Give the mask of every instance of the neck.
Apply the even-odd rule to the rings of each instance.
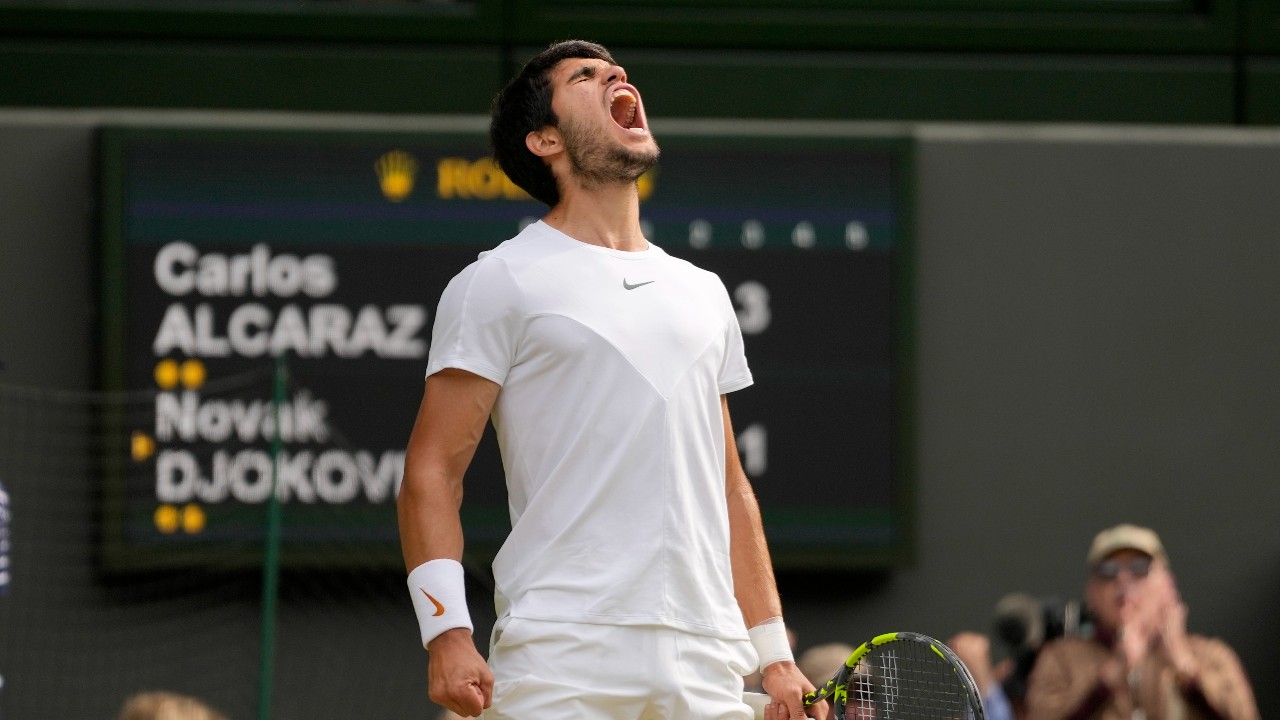
[[[639,201],[635,184],[613,185],[589,190],[578,187],[565,187],[560,200],[543,219],[548,225],[581,242],[626,251],[639,251],[648,248],[648,243],[641,231],[639,221]]]

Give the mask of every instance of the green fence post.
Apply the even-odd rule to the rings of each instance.
[[[277,492],[279,480],[279,459],[283,445],[281,433],[281,408],[284,402],[287,379],[285,357],[281,354],[275,358],[275,369],[273,385],[273,427],[271,450],[272,467],[271,472],[271,491],[267,503],[267,520],[264,542],[260,677],[260,689],[257,720],[269,720],[274,664],[276,616],[278,593],[281,522],[282,511]]]

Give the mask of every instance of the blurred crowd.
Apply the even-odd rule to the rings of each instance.
[[[966,662],[983,693],[990,720],[1064,720],[1070,718],[1106,720],[1162,720],[1216,718],[1227,720],[1258,720],[1259,714],[1247,674],[1234,650],[1222,640],[1191,633],[1187,626],[1188,610],[1179,593],[1169,557],[1157,533],[1149,528],[1124,523],[1098,532],[1086,552],[1083,608],[1068,603],[1036,602],[1022,595],[1009,596],[997,606],[996,634],[1012,649],[1009,656],[992,665],[990,642],[984,634],[963,631],[949,640],[952,647]]]
[[[1087,550],[1082,604],[1011,594],[997,603],[993,633],[1001,658],[993,663],[992,635],[968,630],[955,633],[946,643],[968,668],[982,696],[986,720],[1260,720],[1248,675],[1233,649],[1222,640],[1191,633],[1187,627],[1187,608],[1180,596],[1167,553],[1158,535],[1150,529],[1125,523],[1099,532]],[[130,697],[117,720],[227,720],[224,716],[196,699],[170,693],[151,692]],[[823,686],[855,649],[840,641],[811,645],[796,657],[799,668],[815,687]],[[844,720],[863,720],[876,717],[875,709],[849,703]],[[760,693],[760,678],[756,675],[745,677],[746,690]],[[437,720],[461,720],[444,710]],[[794,647],[798,641],[793,631],[788,637]]]

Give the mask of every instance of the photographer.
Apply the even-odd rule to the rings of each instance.
[[[1067,718],[1113,720],[1168,720],[1172,718],[1224,718],[1228,720],[1256,720],[1259,716],[1249,682],[1234,651],[1221,640],[1186,633],[1186,606],[1181,602],[1163,545],[1151,529],[1121,524],[1097,534],[1087,556],[1088,577],[1085,586],[1085,600],[1095,623],[1092,638],[1064,636],[1043,646],[1029,678],[1026,705],[1029,720],[1058,720]]]
[[[999,640],[1005,657],[994,669],[1000,680],[1001,688],[1013,709],[1015,717],[1021,720],[1026,717],[1025,702],[1028,677],[1042,647],[1058,637],[1087,635],[1092,632],[1091,620],[1083,610],[1080,602],[1074,599],[1064,601],[1054,597],[1038,597],[1022,592],[1014,592],[1002,597],[996,605],[993,625],[994,637]]]

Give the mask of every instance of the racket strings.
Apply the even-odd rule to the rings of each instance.
[[[837,694],[837,717],[847,720],[966,720],[975,716],[965,684],[956,668],[928,644],[913,641],[887,643],[870,652],[851,673],[846,685],[846,692]]]

